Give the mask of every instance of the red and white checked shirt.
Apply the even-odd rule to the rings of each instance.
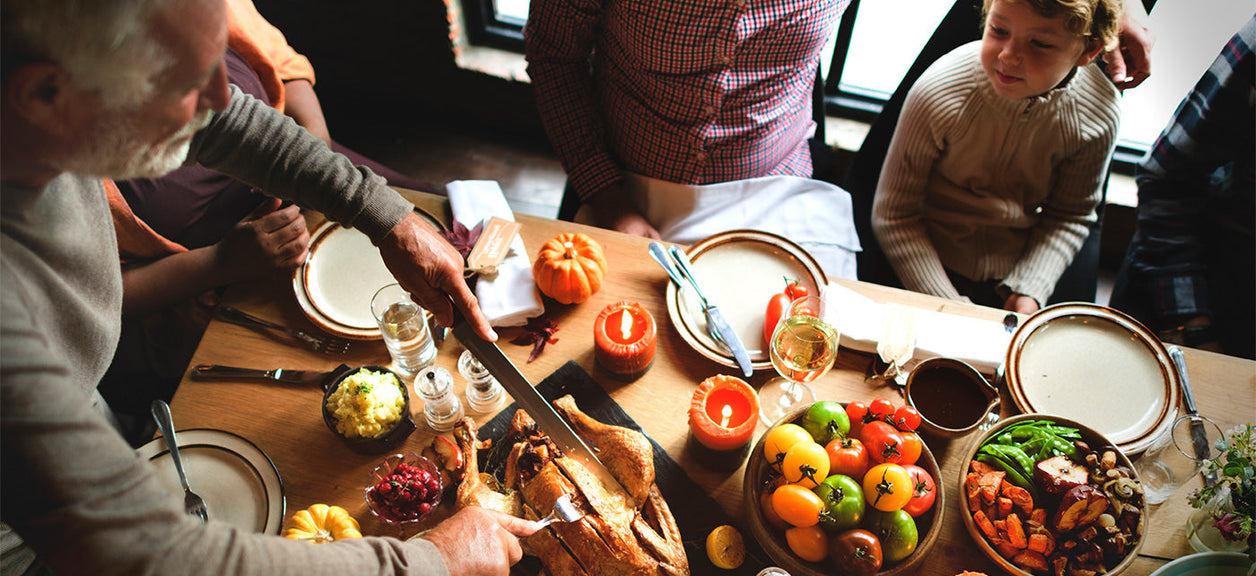
[[[525,35],[528,66],[543,124],[573,186],[583,200],[620,181],[624,170],[671,182],[699,185],[774,175],[812,176],[812,165],[807,140],[814,132],[811,97],[820,53],[850,0],[532,0]]]

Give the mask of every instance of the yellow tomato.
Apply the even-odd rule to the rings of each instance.
[[[779,471],[786,453],[796,444],[802,442],[815,442],[806,430],[800,426],[792,423],[786,423],[778,426],[769,431],[764,440],[764,455],[770,464]]]
[[[873,467],[865,474],[862,485],[866,502],[871,506],[882,511],[893,511],[901,509],[912,497],[914,486],[908,473],[901,465],[890,463],[884,463]]]
[[[796,483],[808,488],[814,488],[829,475],[830,463],[828,454],[824,447],[813,441],[798,442],[788,450],[783,460],[781,469],[786,480],[791,483]]]

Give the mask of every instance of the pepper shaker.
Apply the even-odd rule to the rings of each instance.
[[[493,375],[480,363],[470,350],[465,350],[461,355],[458,362],[458,371],[467,381],[465,394],[469,408],[475,412],[485,414],[491,412],[499,406],[504,398],[503,388]]]
[[[463,407],[453,390],[453,378],[449,371],[439,366],[428,366],[417,373],[414,382],[414,387],[417,394],[424,399],[424,417],[430,427],[439,432],[450,431],[465,414]]]

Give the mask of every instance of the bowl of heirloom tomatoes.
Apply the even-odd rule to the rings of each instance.
[[[794,576],[848,575],[852,576],[908,574],[916,569],[940,534],[945,501],[936,460],[915,431],[921,420],[913,408],[879,398],[870,403],[822,401],[800,406],[773,424],[755,445],[748,461],[742,490],[752,534],[775,563]]]

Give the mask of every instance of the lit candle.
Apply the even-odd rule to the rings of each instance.
[[[611,375],[625,379],[637,379],[651,367],[656,347],[656,326],[653,316],[637,302],[621,301],[608,306],[601,311],[594,324],[595,356],[597,363]]]
[[[689,411],[689,422],[691,431],[695,439],[705,447],[719,451],[733,451],[745,447],[751,439],[757,425],[759,410],[757,394],[747,383],[736,377],[725,375],[717,375],[705,380],[694,393]]]

